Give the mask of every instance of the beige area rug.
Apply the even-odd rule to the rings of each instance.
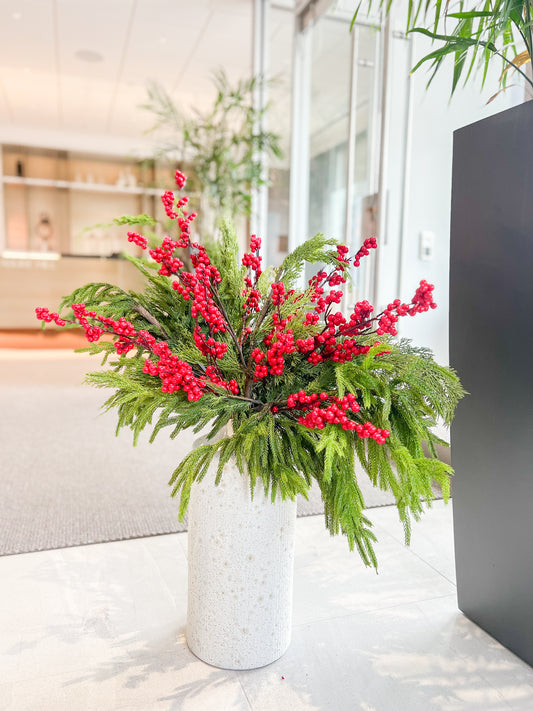
[[[196,435],[186,432],[173,441],[162,432],[151,445],[148,431],[134,449],[131,432],[124,430],[115,438],[116,413],[100,413],[106,393],[81,384],[85,371],[98,369],[98,361],[82,354],[0,350],[0,555],[5,555],[186,531],[186,525],[178,523],[178,501],[171,498],[168,480],[177,463],[191,448]],[[393,504],[391,495],[374,489],[363,472],[360,479],[368,508]],[[313,489],[309,501],[301,498],[298,503],[298,516],[323,513],[319,489]]]

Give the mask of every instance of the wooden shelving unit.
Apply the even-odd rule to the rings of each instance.
[[[124,244],[122,230],[108,224],[123,213],[132,215],[146,212],[158,218],[163,217],[159,194],[170,186],[170,170],[151,161],[140,161],[112,156],[97,156],[56,150],[4,145],[1,149],[0,174],[0,253],[9,252],[33,253],[46,252],[85,256],[110,256],[128,248],[128,243]]]
[[[0,330],[38,329],[40,324],[35,319],[34,310],[36,306],[57,307],[63,296],[82,284],[92,281],[114,283],[126,289],[140,289],[140,279],[130,262],[116,257],[123,252],[137,254],[140,249],[126,240],[126,228],[111,224],[115,217],[147,213],[164,222],[165,214],[159,197],[164,190],[172,187],[172,174],[166,166],[111,156],[95,156],[56,150],[4,145],[0,147]]]
[[[100,183],[92,183],[36,178],[29,178],[13,176],[2,176],[2,181],[4,185],[23,185],[31,187],[44,187],[95,192],[111,193],[127,195],[135,195],[158,196],[161,194],[161,188],[132,187],[112,185]]]

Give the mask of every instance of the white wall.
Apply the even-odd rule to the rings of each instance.
[[[449,244],[453,131],[459,128],[515,105],[521,100],[520,90],[508,90],[487,106],[487,101],[498,88],[499,67],[493,66],[487,77],[484,91],[480,90],[481,77],[472,76],[466,88],[458,88],[450,102],[452,60],[440,69],[430,87],[426,89],[429,74],[423,66],[411,77],[412,105],[412,118],[409,130],[411,144],[409,154],[410,169],[404,181],[404,140],[403,119],[405,107],[405,84],[398,76],[399,67],[405,66],[405,48],[401,49],[401,41],[395,40],[393,44],[391,102],[391,139],[389,146],[387,246],[382,244],[379,283],[379,300],[381,307],[397,296],[408,303],[422,278],[435,285],[435,298],[438,308],[427,313],[401,319],[398,333],[432,349],[438,362],[448,364],[448,314]],[[434,253],[431,261],[421,261],[419,253],[419,237],[423,229],[435,233]],[[432,49],[428,39],[412,34],[414,63]],[[407,192],[402,249],[400,256],[401,226],[401,204],[404,188]],[[394,19],[393,28],[404,30],[405,14]],[[398,281],[398,258],[401,258],[401,277]]]

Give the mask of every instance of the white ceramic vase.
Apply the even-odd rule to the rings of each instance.
[[[240,473],[233,459],[225,465],[220,485],[214,485],[219,458],[215,457],[203,481],[193,484],[188,511],[188,605],[186,638],[190,650],[203,661],[220,668],[242,670],[264,666],[281,657],[289,645],[291,636],[294,542],[297,502],[278,499],[273,503],[265,494],[259,481],[251,501],[249,479]]]

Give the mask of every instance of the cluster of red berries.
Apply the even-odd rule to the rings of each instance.
[[[268,375],[268,366],[264,364],[256,364],[254,372],[254,381],[258,381],[267,377]]]
[[[243,266],[247,267],[256,273],[257,278],[261,273],[261,263],[262,259],[259,255],[259,251],[261,246],[261,239],[252,234],[250,242],[250,251],[244,254],[242,261]]]
[[[196,320],[200,314],[208,326],[211,335],[221,332],[226,332],[227,328],[227,324],[223,315],[215,303],[212,294],[212,283],[217,284],[221,282],[221,277],[217,269],[211,264],[205,248],[194,243],[194,246],[198,248],[198,253],[192,256],[192,261],[195,268],[195,282],[192,288],[193,298],[191,309],[191,314]]]
[[[370,317],[373,311],[373,306],[366,300],[357,302],[348,322],[340,326],[340,332],[344,334],[357,335],[368,329],[371,325],[371,321]]]
[[[343,363],[347,361],[352,361],[354,357],[365,354],[370,350],[370,346],[360,345],[353,339],[345,339],[340,343],[336,344],[334,351],[331,354],[331,360],[335,362]]]
[[[413,316],[419,313],[427,311],[431,308],[436,308],[436,304],[433,300],[433,293],[434,286],[430,284],[426,281],[422,280],[414,295],[410,304],[406,304],[397,299],[390,303],[380,316],[376,333],[380,335],[387,333],[393,335],[397,335],[397,330],[395,325],[398,320],[398,317],[408,315]]]
[[[369,422],[366,422],[362,425],[356,423],[355,430],[360,438],[371,438],[375,440],[377,444],[384,444],[386,440],[390,435],[390,431],[386,429],[381,429]]]
[[[158,273],[164,276],[170,276],[178,272],[185,264],[178,258],[173,256],[175,251],[179,245],[178,241],[173,240],[168,236],[166,236],[158,248],[149,250],[149,255],[158,263],[162,265]]]
[[[311,302],[315,302],[324,294],[324,290],[322,286],[319,286],[328,278],[328,274],[324,271],[320,271],[310,279],[308,283],[311,291],[310,294],[310,298]]]
[[[340,303],[342,299],[343,293],[341,290],[334,290],[332,289],[325,299],[326,305],[329,305],[333,303],[339,304]]]
[[[285,355],[292,354],[295,350],[293,331],[289,329],[285,332],[278,332],[276,335],[276,339],[268,349],[266,353],[266,357],[270,370],[270,374],[275,375],[282,375],[284,370],[285,360]]]
[[[162,202],[167,216],[171,219],[178,219],[178,223],[182,232],[188,232],[189,223],[196,218],[196,213],[191,213],[188,217],[183,209],[189,201],[189,198],[185,196],[179,199],[175,205],[176,198],[172,191],[165,191],[161,197]]]
[[[316,365],[326,359],[330,359],[336,362],[352,361],[355,356],[368,352],[369,346],[359,345],[354,339],[346,338],[341,341],[336,341],[339,334],[337,327],[346,323],[344,318],[341,314],[337,313],[328,315],[328,327],[316,336],[305,339],[297,339],[296,343],[297,351],[303,354],[309,353],[307,359],[311,364]]]
[[[105,320],[112,323],[103,323],[104,316],[99,316],[93,311],[88,311],[84,303],[72,304],[71,306],[75,319],[77,320],[84,330],[86,339],[90,342],[94,342],[98,341],[105,331],[102,327],[89,322],[89,318],[92,320],[97,319],[107,327],[110,332],[113,332],[113,325],[120,329],[123,325],[110,319]],[[122,332],[121,334],[116,334],[123,336]]]
[[[234,379],[230,379],[228,383],[218,375],[214,366],[207,366],[206,371],[206,376],[210,382],[226,389],[230,392],[235,395],[239,395],[239,387],[237,383]]]
[[[202,388],[203,384],[201,380],[194,375],[191,365],[188,363],[179,359],[171,354],[170,350],[166,344],[159,344],[167,347],[159,349],[159,360],[155,363],[150,359],[146,359],[143,368],[143,372],[153,376],[158,376],[162,382],[161,392],[172,393],[176,391],[183,390],[187,395],[188,401],[198,401],[203,395]]]
[[[186,247],[188,246],[190,227],[191,224],[197,216],[197,215],[194,211],[188,215],[184,211],[182,216],[178,216],[178,224],[180,228],[181,232],[181,237],[184,242],[177,245],[181,247]],[[186,200],[184,197],[182,200]]]
[[[122,316],[117,320],[108,317],[100,316],[96,316],[99,322],[106,326],[108,330],[114,334],[119,336],[114,345],[118,355],[122,355],[127,353],[133,349],[136,345],[136,339],[138,335],[133,325]],[[86,328],[82,319],[77,316],[78,320],[83,327]],[[93,327],[92,331],[94,336],[98,330],[98,327]],[[91,330],[90,328],[86,330],[86,335],[89,341],[89,333]],[[95,317],[94,311],[87,314],[92,318]],[[98,338],[93,338],[93,340],[98,340]]]
[[[243,306],[243,310],[245,311],[245,315],[251,313],[252,311],[258,313],[260,310],[259,302],[260,302],[261,295],[260,291],[255,288],[250,277],[246,276],[244,279],[246,287],[242,291],[242,295],[245,299]]]
[[[290,409],[297,409],[306,410],[313,407],[318,402],[324,402],[330,399],[331,396],[326,392],[322,392],[319,394],[314,393],[307,395],[304,390],[300,390],[299,392],[289,395],[287,399],[287,407]]]
[[[267,349],[266,354],[257,347],[252,351],[251,356],[256,364],[254,375],[254,380],[260,380],[266,377],[269,373],[273,375],[282,375],[285,367],[285,356],[294,353],[296,348],[292,329],[287,329],[288,324],[295,316],[295,314],[291,314],[282,319],[278,313],[274,313],[272,316],[274,327],[270,333],[262,340]],[[260,362],[266,357],[266,364]],[[291,290],[287,294],[287,296],[295,292]]]
[[[399,315],[404,315],[400,312],[397,316],[392,309],[387,308],[380,317],[378,323],[378,327],[376,331],[377,335],[382,335],[387,333],[391,335],[397,335],[397,330],[395,324],[398,320]]]
[[[222,359],[226,353],[228,347],[226,343],[222,342],[217,342],[212,336],[206,337],[202,332],[198,326],[196,326],[193,333],[195,344],[200,351],[207,357],[218,359]]]
[[[59,326],[66,326],[66,321],[60,318],[58,313],[54,312],[50,312],[48,308],[37,307],[35,310],[36,316],[38,320],[41,320],[47,323],[51,323],[53,321]]]
[[[212,283],[220,283],[221,279],[219,272],[211,263],[204,247],[196,243],[190,243],[189,231],[191,222],[196,216],[195,212],[187,217],[183,209],[188,201],[188,197],[179,198],[174,211],[175,198],[173,191],[167,191],[161,196],[167,215],[173,219],[177,218],[181,232],[179,240],[174,240],[166,236],[159,247],[149,251],[150,255],[161,267],[158,273],[164,276],[178,275],[179,279],[172,283],[172,287],[182,295],[185,301],[192,297],[191,314],[196,320],[200,314],[207,324],[209,331],[209,338],[202,334],[199,328],[195,329],[195,343],[204,355],[218,359],[222,358],[227,349],[227,344],[215,342],[212,336],[219,332],[225,332],[227,325],[223,316],[212,298]],[[198,251],[190,255],[195,272],[193,273],[180,271],[184,265],[183,261],[174,255],[177,248],[185,248],[190,246]],[[135,233],[129,233],[131,241],[146,249],[146,239]],[[175,173],[176,184],[180,190],[186,182],[186,177],[178,169]],[[258,238],[252,237],[251,248],[258,251],[261,243]],[[125,343],[116,347],[125,352],[134,346]],[[260,257],[255,256],[254,267],[260,262]]]
[[[346,282],[346,278],[342,274],[338,272],[334,272],[333,274],[329,275],[328,280],[328,285],[332,287],[337,286]]]
[[[354,256],[353,261],[353,267],[360,267],[360,261],[363,256],[368,256],[370,249],[377,249],[377,241],[375,237],[364,239],[363,244],[358,251]]]
[[[259,305],[261,294],[257,288],[257,284],[261,271],[261,263],[262,259],[259,255],[259,251],[261,246],[261,239],[255,235],[252,235],[250,241],[249,252],[244,254],[242,261],[243,266],[247,267],[248,272],[244,279],[245,287],[241,293],[244,298],[243,309],[244,313],[243,316],[245,320],[247,315],[253,312],[259,313],[260,309]]]
[[[179,190],[180,189],[181,190],[184,186],[187,180],[186,176],[179,170],[176,170],[174,176],[175,182]]]
[[[219,332],[226,332],[226,322],[223,315],[215,304],[211,296],[203,290],[199,289],[200,285],[198,283],[195,288],[194,299],[191,309],[191,314],[193,318],[197,319],[199,314],[203,317],[209,328],[211,333],[215,334]]]
[[[320,319],[319,315],[316,313],[307,313],[306,316],[305,320],[303,325],[306,326],[316,325]]]
[[[99,315],[93,311],[89,311],[84,303],[71,304],[71,306],[75,319],[82,327],[89,342],[97,342],[104,333],[108,333],[119,336],[114,345],[116,350],[119,355],[128,352],[136,346],[134,340],[138,335],[131,323],[122,317],[117,320]],[[92,322],[96,320],[97,324]]]
[[[128,232],[128,241],[136,244],[142,248],[142,249],[146,249],[147,245],[147,241],[144,236],[134,232]]]
[[[343,429],[348,430],[356,429],[357,424],[346,415],[346,411],[357,413],[360,409],[355,397],[351,392],[340,398],[331,396],[326,392],[307,394],[302,390],[289,396],[287,400],[287,408],[292,409],[298,409],[308,411],[298,418],[298,423],[310,429],[322,429],[328,424],[340,424]]]
[[[349,250],[347,246],[343,245],[337,245],[337,260],[341,266],[342,271],[344,267],[341,265],[348,265],[350,261],[347,257]]]
[[[283,304],[286,300],[285,290],[285,286],[283,282],[278,283],[271,283],[271,289],[272,295],[271,297],[273,305],[278,306]]]
[[[172,282],[172,288],[180,293],[185,301],[189,300],[191,292],[193,292],[195,286],[197,282],[196,276],[194,274],[187,272],[181,272],[180,277],[181,282],[177,281]]]
[[[360,412],[360,407],[352,393],[348,393],[341,398],[324,393],[307,395],[303,390],[289,396],[287,400],[287,408],[292,409],[298,409],[307,411],[298,418],[298,423],[310,429],[323,429],[328,424],[340,424],[343,430],[356,431],[360,438],[372,438],[378,443],[382,445],[390,434],[388,430],[379,428],[368,422],[361,424],[350,419],[347,414],[348,411],[355,413]]]
[[[266,357],[265,353],[256,347],[252,350],[250,354],[252,359],[255,363],[254,377],[254,381],[258,381],[268,376],[268,366],[261,363]]]
[[[343,291],[331,289],[329,293],[324,297],[325,292],[324,285],[327,283],[331,287],[337,286],[346,282],[345,271],[346,267],[349,263],[349,259],[345,256],[348,251],[347,247],[340,245],[337,248],[337,265],[329,275],[324,271],[319,272],[309,280],[309,286],[311,290],[311,302],[316,304],[314,310],[316,314],[321,314],[326,312],[333,303],[340,303],[343,295]]]
[[[165,210],[166,215],[171,219],[175,219],[179,217],[180,213],[174,210],[175,197],[173,191],[165,191],[161,197],[162,202]]]
[[[413,315],[416,313],[428,312],[429,308],[434,309],[437,305],[433,300],[433,295],[434,285],[430,284],[425,280],[421,280],[419,287],[418,287],[412,300],[412,306],[408,314]]]

